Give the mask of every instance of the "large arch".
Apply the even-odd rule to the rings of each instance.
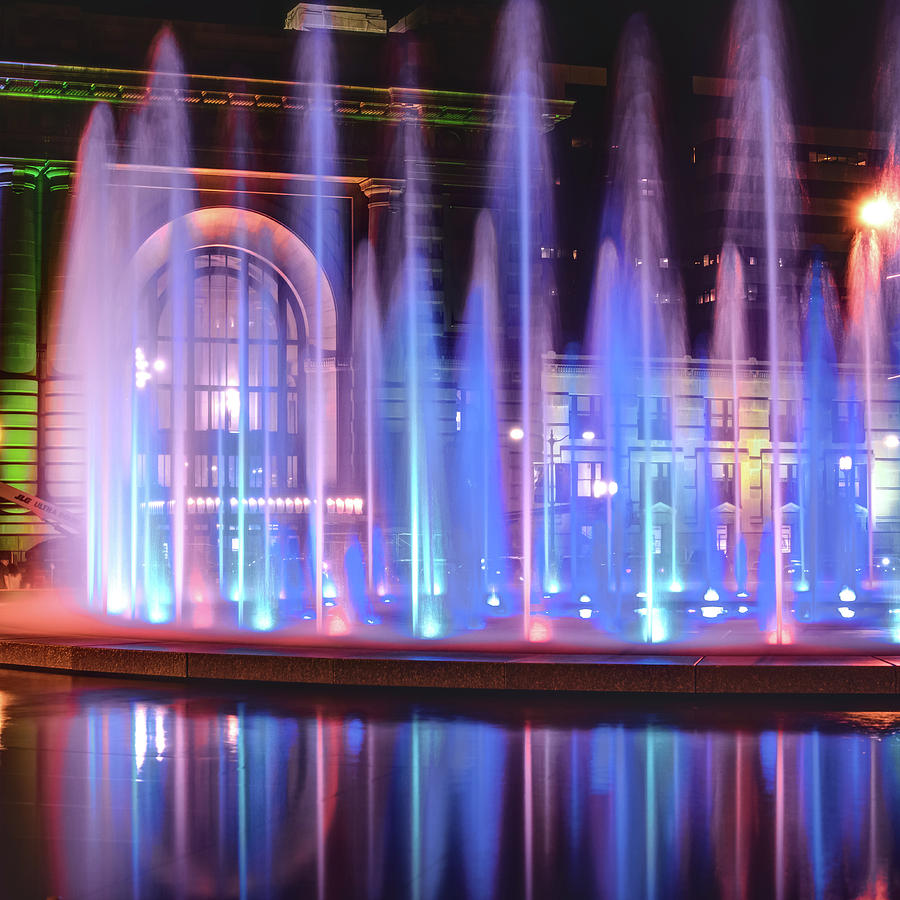
[[[142,284],[170,259],[171,241],[176,228],[183,229],[186,252],[209,246],[221,246],[240,250],[267,260],[285,280],[294,295],[309,336],[317,334],[317,325],[321,324],[322,350],[326,355],[337,351],[337,318],[334,294],[328,278],[309,246],[292,231],[275,219],[255,211],[234,207],[217,206],[199,208],[161,226],[140,246],[133,260],[134,284]],[[317,308],[308,301],[321,285],[321,323],[316,323]]]

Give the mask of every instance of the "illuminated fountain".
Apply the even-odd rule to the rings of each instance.
[[[507,5],[499,25],[496,81],[501,97],[492,149],[496,173],[490,199],[497,213],[497,246],[514,248],[513,254],[498,252],[499,282],[502,287],[509,358],[515,361],[514,374],[507,385],[516,398],[517,418],[512,459],[517,470],[509,479],[519,487],[510,507],[518,512],[519,528],[513,530],[511,543],[520,563],[522,632],[527,639],[544,640],[550,629],[544,620],[532,626],[532,606],[544,596],[549,602],[560,591],[554,517],[551,513],[554,469],[553,444],[545,444],[540,400],[543,353],[552,347],[545,288],[540,281],[536,248],[552,246],[552,214],[549,193],[550,164],[544,132],[543,87],[541,68],[543,33],[539,8],[535,0],[518,0]],[[534,489],[536,464],[542,486],[539,499]]]
[[[63,299],[50,355],[56,401],[77,431],[83,466],[68,501],[83,514],[82,571],[70,573],[92,612],[179,630],[276,632],[286,640],[486,642],[492,646],[553,641],[559,646],[790,642],[808,625],[890,615],[894,548],[879,521],[878,477],[900,447],[896,433],[874,427],[889,400],[896,300],[884,273],[897,271],[897,214],[893,156],[851,252],[848,324],[843,326],[837,288],[824,262],[799,263],[800,180],[794,163],[780,16],[773,0],[738,0],[729,46],[731,122],[736,152],[725,246],[714,253],[716,316],[707,359],[690,358],[678,251],[668,218],[661,84],[651,35],[640,17],[626,27],[616,68],[611,152],[599,223],[596,269],[581,353],[556,354],[554,258],[558,255],[551,188],[557,178],[547,134],[554,125],[541,75],[543,28],[535,0],[511,0],[499,24],[495,93],[483,99],[490,119],[481,212],[473,218],[473,244],[463,318],[448,330],[433,261],[435,197],[427,119],[414,85],[395,91],[391,209],[378,240],[350,248],[342,219],[349,183],[337,139],[332,47],[326,30],[303,37],[286,107],[293,117],[289,175],[299,187],[284,202],[285,224],[243,205],[243,173],[229,205],[208,205],[198,187],[178,50],[167,34],[158,41],[147,99],[125,125],[103,106],[95,111],[82,142]],[[236,155],[247,156],[248,125],[234,119]]]
[[[609,193],[604,213],[602,241],[594,300],[591,350],[599,357],[597,394],[605,399],[604,424],[609,430],[606,458],[602,463],[598,491],[604,494],[603,485],[627,486],[616,507],[615,533],[621,535],[626,526],[621,516],[629,503],[638,503],[641,510],[639,551],[628,565],[619,552],[617,565],[629,571],[643,619],[642,638],[655,643],[666,638],[665,595],[680,592],[676,527],[678,486],[670,475],[676,471],[673,399],[679,392],[673,358],[682,359],[685,351],[683,304],[680,287],[669,268],[670,250],[665,205],[665,186],[660,138],[658,81],[652,44],[645,22],[639,18],[629,21],[620,47]],[[628,456],[638,446],[638,479],[627,476]],[[669,553],[662,553],[662,530],[670,531]],[[611,504],[598,512],[612,524]],[[621,571],[607,576],[618,585],[624,584]],[[599,533],[605,525],[599,520],[595,527]],[[669,479],[656,474],[670,472]]]
[[[757,354],[768,360],[771,455],[769,470],[770,509],[769,528],[757,551],[771,553],[773,561],[760,560],[761,572],[771,572],[771,582],[764,576],[760,588],[759,616],[764,627],[771,627],[778,643],[782,643],[784,626],[784,574],[782,560],[783,497],[781,451],[786,429],[793,426],[791,406],[786,403],[782,379],[783,363],[799,359],[795,322],[799,293],[784,275],[784,264],[791,265],[796,248],[796,217],[799,211],[799,183],[792,155],[792,120],[788,106],[783,23],[774,0],[739,0],[733,14],[729,53],[730,74],[735,84],[732,113],[735,144],[753,149],[737,156],[739,163],[732,182],[732,213],[727,224],[730,240],[761,272],[754,278],[756,294],[764,297],[765,311]],[[738,254],[726,250],[724,264],[735,269],[729,276],[732,290],[751,280],[742,273]],[[721,317],[742,314],[740,301],[729,301],[717,309],[719,333],[737,327]],[[759,200],[751,205],[740,202],[745,195],[755,195]],[[741,350],[733,337],[726,344],[729,351]],[[758,313],[754,324],[762,324]]]

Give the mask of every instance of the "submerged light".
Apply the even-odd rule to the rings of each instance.
[[[669,588],[670,592],[679,593],[683,591],[683,585],[679,581],[675,580],[670,583]]]
[[[500,607],[500,598],[496,591],[491,591],[487,599],[487,604],[492,607]]]
[[[588,608],[581,608],[577,611],[581,619],[587,619],[591,618],[592,614],[592,610]]]
[[[551,636],[549,623],[544,619],[534,619],[531,623],[529,628],[528,637],[529,641],[534,642],[548,642]]]
[[[586,594],[582,594],[579,598],[579,602],[584,603],[589,603],[591,602],[591,598],[590,596]]]
[[[708,604],[716,604],[719,599],[719,594],[714,588],[710,586],[705,592],[703,597],[704,601]]]
[[[705,605],[701,607],[701,615],[705,618],[714,618],[725,612],[724,607],[717,605]]]
[[[842,606],[838,608],[839,615],[846,619],[853,618],[855,614],[855,610],[847,606]]]
[[[842,604],[848,604],[854,602],[856,599],[856,594],[850,587],[845,585],[840,591],[838,596]]]
[[[747,606],[746,605],[742,605],[738,607],[738,613],[741,614],[746,614],[749,610]]]

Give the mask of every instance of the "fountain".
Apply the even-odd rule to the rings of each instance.
[[[159,37],[146,99],[127,120],[98,105],[82,140],[62,300],[50,352],[55,392],[78,427],[76,488],[63,504],[79,517],[79,565],[69,573],[73,591],[91,613],[129,628],[165,625],[171,633],[274,632],[282,641],[509,646],[549,642],[556,647],[761,645],[801,641],[827,623],[852,642],[864,620],[894,639],[896,547],[880,491],[900,443],[892,431],[895,300],[884,274],[897,258],[895,229],[873,225],[859,232],[850,255],[846,328],[835,281],[822,258],[797,245],[802,185],[794,154],[782,25],[775,0],[737,0],[728,54],[729,205],[725,244],[713,254],[715,317],[707,358],[690,357],[679,243],[669,220],[662,82],[649,27],[641,17],[626,24],[617,61],[606,189],[598,198],[597,257],[583,344],[560,354],[555,331],[559,258],[552,187],[558,181],[542,67],[543,27],[536,0],[509,0],[498,27],[494,94],[482,98],[489,122],[478,170],[484,192],[473,225],[465,303],[451,329],[441,294],[440,215],[425,103],[414,82],[391,93],[393,151],[378,241],[351,247],[344,202],[360,180],[338,146],[334,49],[326,29],[302,35],[284,104],[292,118],[288,192],[264,212],[244,203],[242,169],[229,204],[215,205],[198,188],[182,64],[171,34]],[[893,155],[879,188],[891,224],[896,215]],[[247,119],[232,121],[236,157],[250,158]]]

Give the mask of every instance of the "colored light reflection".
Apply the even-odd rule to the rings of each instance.
[[[733,887],[753,883],[752,896],[891,896],[867,890],[897,871],[891,832],[900,806],[896,761],[900,746],[900,714],[888,705],[850,711],[756,707],[723,703],[646,709],[639,704],[609,705],[572,694],[564,703],[541,703],[513,694],[460,707],[459,698],[392,696],[301,691],[232,694],[211,686],[198,693],[160,685],[129,687],[140,699],[123,705],[121,687],[28,687],[6,704],[29,743],[15,747],[20,766],[0,766],[0,792],[22,791],[21,768],[32,771],[34,795],[55,800],[38,807],[34,839],[41,850],[53,848],[53,867],[38,867],[14,845],[2,854],[6,879],[15,877],[21,896],[90,896],[107,884],[124,896],[219,896],[216,878],[254,896],[254,886],[267,884],[274,895],[292,896],[296,884],[324,884],[327,896],[395,895],[390,879],[417,868],[425,896],[491,897],[508,894],[507,885],[522,882],[526,857],[536,897],[551,883],[560,896],[668,896],[663,885],[677,885],[678,896],[738,896]],[[588,867],[577,850],[587,835],[605,835]],[[194,849],[186,866],[183,851],[159,835],[174,834]],[[688,829],[692,835],[690,861],[677,852]],[[85,809],[90,811],[92,841],[84,841]],[[353,865],[342,852],[350,840],[358,853]],[[120,740],[127,749],[131,740],[134,753],[110,753]],[[557,850],[543,852],[548,834]]]

